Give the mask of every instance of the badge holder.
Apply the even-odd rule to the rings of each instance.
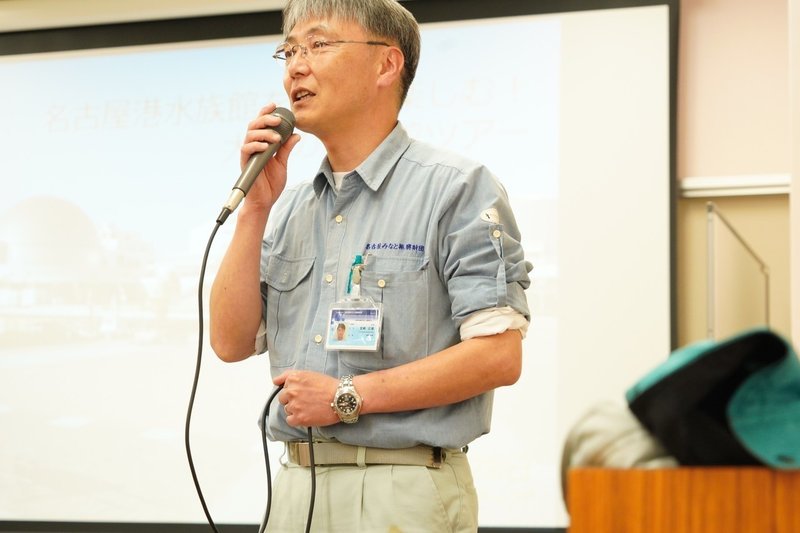
[[[356,255],[351,270],[348,282],[346,298],[337,302],[331,306],[326,341],[326,350],[371,351],[377,351],[379,347],[382,322],[382,307],[380,303],[376,303],[370,298],[361,296],[361,276],[364,266],[362,255]]]

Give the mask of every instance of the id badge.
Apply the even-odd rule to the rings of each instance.
[[[381,304],[362,299],[354,301],[344,301],[338,302],[331,307],[326,342],[326,350],[377,351],[379,346],[382,320],[382,309]]]

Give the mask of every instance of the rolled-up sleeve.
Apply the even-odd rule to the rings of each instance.
[[[440,268],[450,295],[452,314],[455,323],[458,328],[469,315],[482,309],[509,307],[520,313],[529,321],[530,315],[524,291],[530,284],[529,273],[533,267],[525,258],[520,239],[520,233],[505,191],[500,183],[484,167],[479,167],[458,180],[454,180],[439,221],[440,248],[439,252]]]

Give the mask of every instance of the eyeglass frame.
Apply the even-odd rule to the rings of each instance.
[[[290,60],[294,58],[298,50],[302,52],[302,57],[308,57],[309,51],[314,49],[299,43],[291,44],[286,42],[278,46],[272,57],[278,61],[282,61],[288,64]],[[309,42],[315,39],[314,43],[321,42],[326,45],[351,44],[363,44],[375,46],[392,46],[390,43],[379,41],[335,40],[327,40],[310,34],[305,40]],[[292,55],[286,56],[287,46]],[[312,57],[317,54],[311,53]]]

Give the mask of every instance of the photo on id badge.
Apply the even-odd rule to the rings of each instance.
[[[334,350],[377,351],[380,335],[381,310],[379,306],[369,306],[367,307],[333,307],[330,312],[328,332],[326,342],[326,348]]]

